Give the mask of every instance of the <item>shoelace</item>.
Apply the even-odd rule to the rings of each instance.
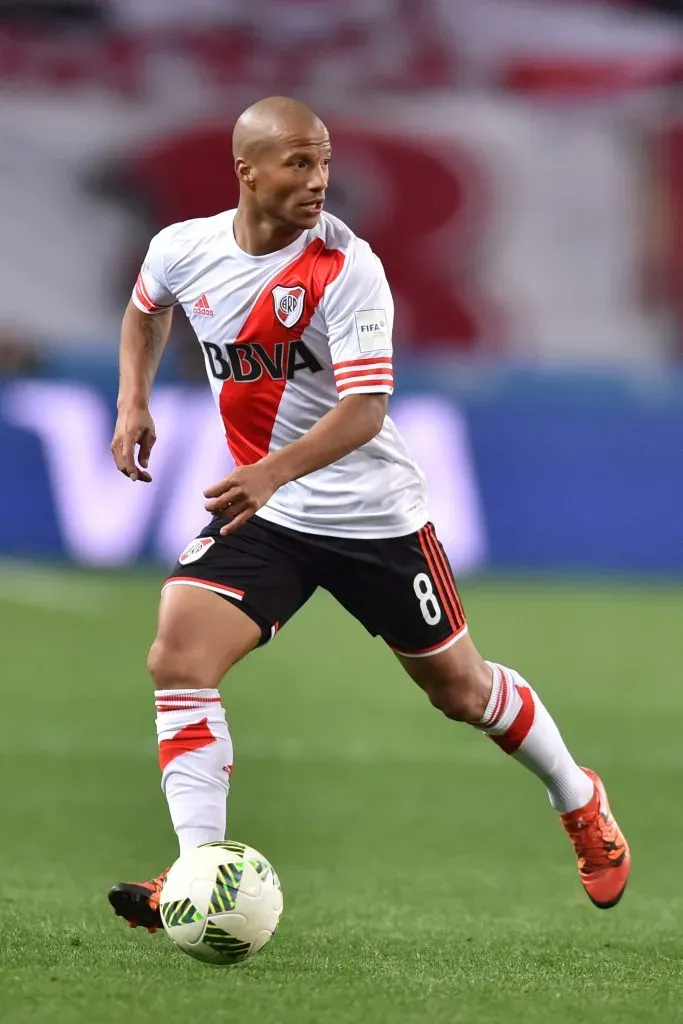
[[[584,824],[575,824],[568,830],[579,861],[579,871],[584,872],[591,872],[612,866],[623,857],[623,846],[619,841],[619,831],[612,818],[606,819],[602,813],[598,812],[592,820],[586,820]]]
[[[151,910],[157,910],[159,907],[161,892],[168,872],[166,871],[152,881],[153,889],[148,902]]]

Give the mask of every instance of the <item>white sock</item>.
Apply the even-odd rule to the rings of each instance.
[[[494,663],[489,663],[493,674],[492,692],[485,712],[478,726],[505,751],[539,777],[546,786],[552,806],[561,814],[576,810],[590,801],[594,793],[594,784],[572,758],[553,720],[535,692],[516,671]]]
[[[204,689],[184,690],[155,690],[157,735],[159,744],[159,760],[162,773],[162,788],[166,796],[174,828],[178,837],[181,854],[206,842],[224,840],[226,824],[226,804],[233,759],[233,749],[218,689]]]

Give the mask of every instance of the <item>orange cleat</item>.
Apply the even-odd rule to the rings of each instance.
[[[617,905],[625,890],[630,872],[630,851],[626,839],[612,816],[604,787],[600,778],[595,772],[584,768],[586,775],[593,781],[595,788],[594,796],[586,805],[576,810],[559,815],[574,846],[578,861],[578,870],[584,889],[595,906],[601,909],[608,909]]]
[[[150,935],[163,927],[159,908],[160,896],[167,874],[167,869],[160,876],[147,882],[135,883],[121,882],[109,889],[108,898],[117,916],[122,916],[132,928],[140,926],[147,928]]]

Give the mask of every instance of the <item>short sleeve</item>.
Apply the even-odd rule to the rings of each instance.
[[[340,399],[352,394],[373,393],[393,394],[392,335],[394,310],[392,297],[381,262],[365,242],[358,241],[348,252],[345,265],[339,277],[327,287],[323,305],[335,380]]]
[[[152,238],[145,260],[138,276],[132,296],[132,301],[139,310],[152,315],[161,313],[176,304],[176,299],[171,289],[167,279],[165,268],[166,251],[170,241],[167,228]]]

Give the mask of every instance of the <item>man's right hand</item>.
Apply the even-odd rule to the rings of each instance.
[[[136,407],[127,408],[124,406],[119,409],[111,450],[117,469],[134,481],[151,482],[152,478],[147,469],[152,448],[156,440],[156,435],[154,422],[148,409]],[[136,464],[135,447],[139,445],[138,464]]]

